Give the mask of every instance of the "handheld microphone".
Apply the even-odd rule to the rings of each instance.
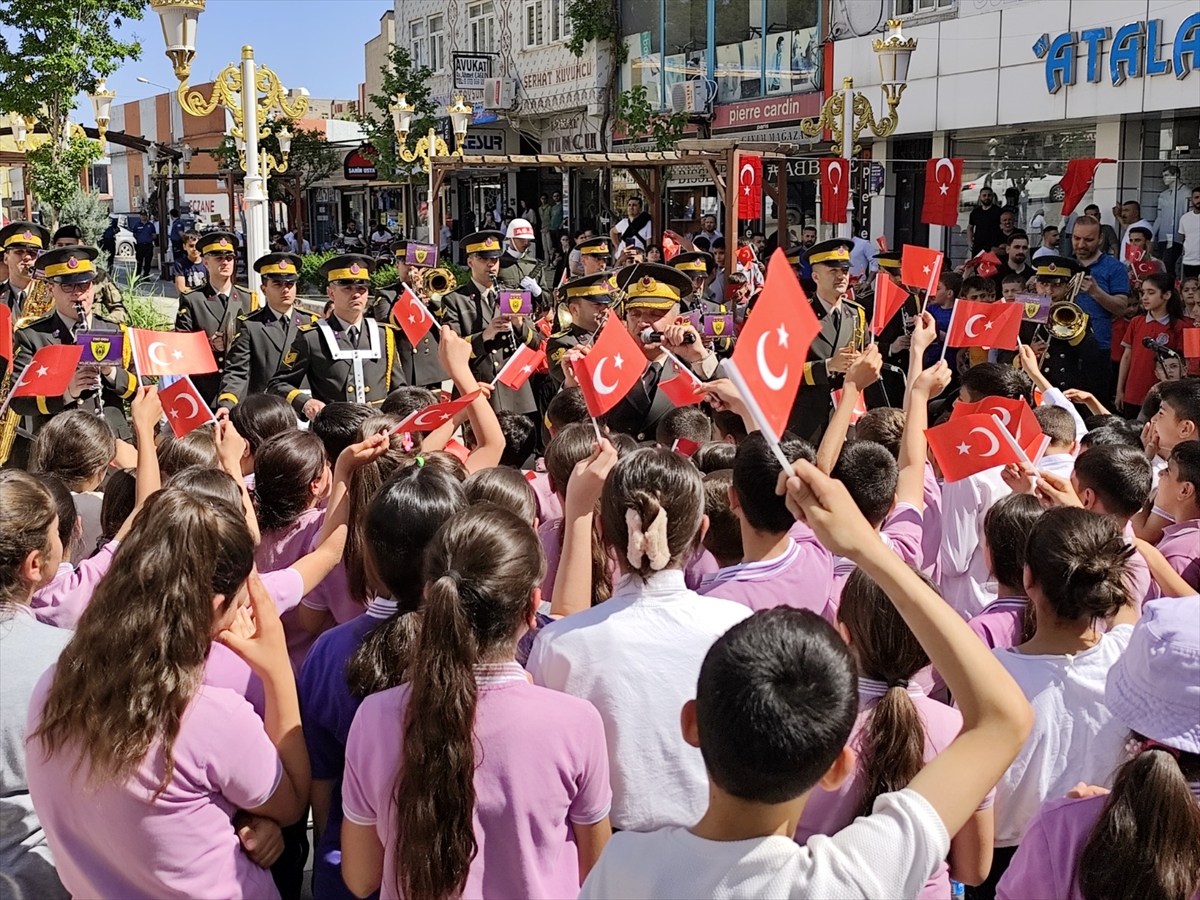
[[[664,337],[663,333],[647,327],[639,335],[639,339],[643,345],[653,344],[662,342]],[[683,344],[693,344],[696,340],[696,336],[694,332],[689,331],[684,333]]]

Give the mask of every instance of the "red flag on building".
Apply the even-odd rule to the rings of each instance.
[[[184,377],[158,392],[168,422],[176,438],[181,439],[195,429],[215,420],[214,415],[189,378]]]
[[[888,275],[882,272],[876,274],[875,291],[875,298],[871,328],[872,332],[878,337],[893,317],[903,306],[909,295],[903,288],[895,284]]]
[[[850,188],[850,160],[838,158],[822,158],[820,162],[821,182],[822,220],[833,223],[843,223],[847,221],[846,215]]]
[[[134,339],[134,355],[138,374],[142,376],[187,375],[212,373],[219,371],[205,332],[165,332],[137,329],[129,329]]]
[[[1070,215],[1091,186],[1094,178],[1096,169],[1100,163],[1115,163],[1117,160],[1105,158],[1098,159],[1072,159],[1068,161],[1066,171],[1060,183],[1063,193],[1062,216]]]
[[[975,414],[955,418],[943,424],[926,430],[927,441],[947,483],[955,482],[994,467],[1023,461],[1022,455],[1000,421],[992,415]]]
[[[935,292],[942,267],[944,257],[942,252],[925,247],[905,244],[902,249],[901,272],[901,282],[914,289],[926,289],[930,295]]]
[[[12,314],[11,310],[5,303],[0,303],[0,356],[4,361],[5,371],[9,373],[13,371],[14,350],[13,341]]]
[[[939,158],[927,160],[923,206],[921,222],[932,225],[953,226],[958,222],[963,166],[964,160],[960,158]]]
[[[590,352],[585,356],[574,360],[572,365],[591,416],[599,417],[616,405],[640,379],[649,364],[641,347],[628,332],[623,322],[615,316],[608,316]]]
[[[391,310],[391,318],[405,333],[410,343],[415,346],[422,340],[433,326],[434,318],[425,305],[406,284]]]
[[[1024,303],[990,303],[958,299],[955,303],[948,328],[946,344],[949,348],[978,347],[1015,350],[1018,344],[1020,328],[1024,313]]]
[[[503,366],[493,382],[502,384],[514,390],[519,390],[547,359],[544,342],[536,350],[523,343]]]
[[[804,364],[811,342],[821,327],[783,252],[777,249],[769,261],[766,281],[758,300],[741,333],[732,356],[726,365],[734,368],[752,396],[745,399],[757,407],[776,439],[785,431],[793,403],[803,377]]]
[[[391,430],[390,434],[403,433],[427,432],[435,430],[450,420],[479,396],[481,392],[477,390],[460,398],[446,402],[432,405],[411,414]]]
[[[22,372],[17,383],[9,394],[9,399],[20,397],[57,397],[64,394],[73,377],[83,352],[83,347],[78,345],[47,345],[35,352],[30,362]]]
[[[739,170],[738,219],[758,219],[761,215],[762,175],[762,158],[755,155],[741,155],[740,160],[741,164]]]

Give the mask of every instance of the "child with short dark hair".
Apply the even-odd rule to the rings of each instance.
[[[334,402],[325,405],[310,423],[310,430],[320,438],[325,448],[327,461],[332,466],[346,447],[357,441],[360,427],[365,420],[376,414],[375,410],[364,404],[345,402]]]
[[[1161,402],[1158,410],[1150,420],[1142,435],[1156,480],[1165,467],[1167,458],[1176,445],[1183,442],[1200,440],[1200,378],[1190,377],[1176,382],[1163,383],[1157,386]],[[1150,543],[1157,543],[1161,538],[1164,528],[1171,523],[1168,516],[1160,514],[1159,510],[1148,506],[1132,518],[1133,525],[1138,537]]]
[[[528,416],[508,411],[501,411],[496,414],[504,440],[504,448],[498,465],[519,469],[531,466],[534,461],[538,436],[533,422]]]
[[[295,413],[283,397],[275,394],[261,393],[248,395],[230,410],[229,418],[237,431],[247,442],[247,452],[243,459],[242,474],[249,479],[254,471],[254,457],[262,443],[276,434],[296,430],[298,426],[298,420]]]
[[[703,545],[713,556],[722,568],[739,564],[744,555],[740,522],[731,505],[731,498],[733,490],[733,469],[723,469],[706,474],[704,478],[704,510],[709,522],[709,526],[703,538]]]
[[[701,446],[691,457],[692,461],[701,472],[706,475],[721,470],[732,469],[738,445],[722,441],[710,441]]]
[[[538,509],[537,498],[527,478],[517,469],[502,465],[478,471],[470,476],[462,483],[470,504],[490,503],[506,509],[536,528],[538,524]]]
[[[1075,454],[1078,448],[1075,421],[1071,414],[1060,407],[1051,405],[1042,405],[1035,408],[1033,412],[1043,434],[1051,438],[1042,458],[1038,463],[1038,468],[1068,478],[1074,466]]]
[[[672,409],[659,419],[656,432],[656,441],[659,446],[672,448],[676,440],[685,439],[701,446],[712,439],[712,421],[697,405]]]
[[[1193,588],[1200,592],[1200,441],[1187,441],[1176,445],[1160,478],[1155,502],[1156,506],[1171,516],[1175,522],[1165,528],[1157,546],[1172,568]]]
[[[994,302],[996,298],[995,281],[975,275],[963,279],[962,288],[962,297],[967,300],[978,302]]]
[[[997,584],[997,599],[968,621],[968,626],[989,648],[1010,647],[1024,642],[1033,636],[1034,613],[1024,586],[1025,553],[1029,535],[1044,511],[1038,499],[1031,494],[1015,493],[1001,499],[988,510],[984,520],[985,543],[984,550],[989,569]]]
[[[581,388],[577,387],[563,387],[553,398],[547,406],[545,424],[551,438],[568,425],[576,423],[585,423],[589,421],[590,416]]]

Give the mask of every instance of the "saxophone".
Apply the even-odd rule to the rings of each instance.
[[[21,317],[15,324],[14,328],[20,328],[48,313],[53,306],[53,299],[46,281],[34,279],[23,304]],[[8,461],[14,444],[21,418],[14,410],[8,407],[0,424],[0,466]],[[8,371],[0,382],[0,404],[5,402],[14,386],[14,374]]]

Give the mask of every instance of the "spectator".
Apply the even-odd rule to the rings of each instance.
[[[199,236],[195,231],[186,231],[181,236],[183,253],[174,260],[173,271],[175,287],[180,295],[196,289],[200,287],[207,282],[207,269],[197,248]]]
[[[169,238],[172,250],[172,261],[178,260],[184,256],[183,236],[186,229],[177,209],[173,208],[169,211],[170,224],[169,231]]]
[[[703,237],[708,240],[711,247],[713,241],[722,236],[722,232],[717,229],[717,217],[713,214],[706,214],[701,217],[701,230],[692,237]]]
[[[1033,259],[1048,255],[1058,255],[1058,245],[1060,232],[1058,227],[1052,225],[1048,225],[1042,230],[1041,237],[1041,245],[1033,254]]]
[[[1115,258],[1100,251],[1101,229],[1099,221],[1089,216],[1085,216],[1077,220],[1071,237],[1075,257],[1087,272],[1075,301],[1090,317],[1090,326],[1100,348],[1111,351],[1113,317],[1124,316],[1129,302],[1130,284],[1125,266]],[[1115,372],[1110,372],[1107,383],[1110,388],[1115,388]],[[1101,396],[1110,397],[1113,391],[1106,391]]]
[[[1153,235],[1153,224],[1142,217],[1140,203],[1135,200],[1127,200],[1118,207],[1113,208],[1114,216],[1123,224],[1124,228],[1119,247],[1118,259],[1124,260],[1126,248],[1129,242],[1130,232],[1133,228],[1138,227],[1147,228]]]
[[[152,220],[148,218],[141,218],[134,232],[136,247],[135,251],[136,261],[136,272],[138,277],[149,277],[153,258],[155,241],[157,234],[157,230]]]
[[[1185,279],[1196,276],[1200,276],[1200,188],[1194,188],[1191,193],[1190,199],[1191,207],[1179,220],[1177,233],[1182,240],[1184,247],[1182,257],[1182,274]]]
[[[644,249],[651,242],[653,226],[649,213],[645,211],[642,199],[633,195],[626,203],[626,217],[622,218],[610,232],[610,238],[615,246],[615,253],[618,259],[628,243],[638,242]]]
[[[558,238],[553,233],[552,223],[553,217],[553,206],[547,194],[543,193],[540,197],[538,212],[541,228],[541,241],[544,257],[549,262],[559,244]]]
[[[990,187],[982,187],[979,192],[979,201],[970,214],[967,229],[967,236],[973,256],[985,251],[993,249],[1001,240],[1001,209],[995,205],[995,193]]]
[[[1101,225],[1102,239],[1100,249],[1106,255],[1117,257],[1120,250],[1120,240],[1116,230],[1111,226],[1103,223],[1098,205],[1089,203],[1084,209],[1083,215],[1095,218]],[[1071,219],[1071,226],[1066,230],[1069,236],[1073,231],[1073,225],[1078,217]]]

